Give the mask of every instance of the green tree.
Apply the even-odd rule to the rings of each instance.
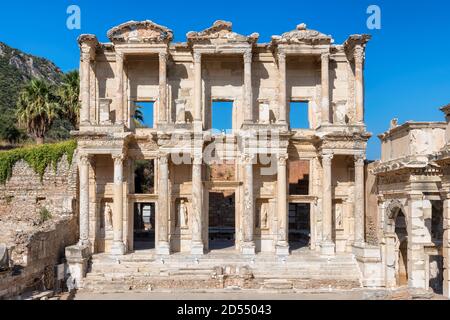
[[[136,104],[135,107],[134,115],[133,116],[133,120],[136,128],[141,128],[145,127],[144,120],[144,115],[141,109],[144,107],[141,105]]]
[[[79,122],[80,104],[79,98],[80,90],[80,83],[79,72],[75,70],[64,74],[61,85],[57,88],[57,94],[59,98],[59,102],[61,107],[61,116],[70,122],[74,128],[77,128]]]
[[[53,91],[53,87],[45,81],[37,79],[32,79],[20,92],[17,104],[17,117],[20,124],[26,127],[27,131],[35,138],[37,144],[43,144],[45,136],[54,120],[59,117],[60,107],[58,100]]]

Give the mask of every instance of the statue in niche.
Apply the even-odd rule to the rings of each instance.
[[[268,229],[268,213],[267,204],[262,204],[261,207],[261,229]]]
[[[341,205],[337,204],[335,208],[336,212],[336,225],[338,229],[342,229],[343,227],[343,218]]]
[[[188,211],[187,207],[185,203],[185,200],[181,200],[180,202],[179,209],[179,215],[180,227],[183,229],[187,229],[188,227],[189,219],[188,215]]]
[[[104,206],[104,214],[106,221],[106,229],[111,230],[113,227],[113,223],[112,210],[110,204],[106,202]]]

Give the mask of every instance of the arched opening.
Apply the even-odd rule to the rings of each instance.
[[[408,258],[407,254],[408,242],[407,228],[406,219],[404,214],[402,210],[398,207],[395,222],[395,232],[397,243],[397,253],[396,274],[397,286],[408,286]]]

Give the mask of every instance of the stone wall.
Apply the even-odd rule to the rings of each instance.
[[[55,266],[64,262],[64,248],[77,242],[78,238],[77,213],[77,172],[75,163],[69,165],[65,155],[59,163],[56,170],[51,166],[47,168],[42,180],[27,163],[20,161],[14,167],[11,179],[4,185],[0,185],[0,243],[5,243],[10,253],[13,267],[11,272],[7,272],[0,275],[0,299],[20,294],[26,290],[43,289],[52,289],[54,284]]]

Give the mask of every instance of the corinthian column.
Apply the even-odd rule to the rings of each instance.
[[[251,49],[244,53],[244,81],[245,99],[244,122],[247,123],[253,123],[253,103],[252,80],[252,65],[253,53]]]
[[[364,124],[364,77],[363,73],[364,65],[364,49],[361,45],[357,45],[354,50],[355,68],[355,78],[356,84],[355,88],[356,104],[356,120],[357,124]]]
[[[160,52],[159,55],[159,113],[160,117],[159,121],[162,123],[168,123],[167,95],[167,52]]]
[[[356,155],[355,158],[355,220],[354,224],[355,230],[355,237],[354,244],[361,247],[364,243],[365,236],[364,235],[364,219],[365,205],[364,188],[365,190],[364,181],[364,155]]]
[[[289,244],[288,235],[289,231],[288,220],[287,195],[287,163],[288,155],[280,155],[278,158],[278,166],[277,170],[278,174],[277,188],[278,188],[277,194],[278,212],[279,229],[278,233],[277,250],[277,255],[289,255]]]
[[[279,76],[280,77],[279,94],[280,101],[279,102],[279,117],[278,122],[281,124],[286,124],[287,114],[287,84],[286,61],[286,55],[283,51],[278,53]]]
[[[255,215],[254,205],[253,176],[253,164],[254,156],[248,154],[243,156],[243,162],[245,171],[244,176],[244,182],[243,223],[243,235],[242,254],[247,255],[255,255],[254,228],[254,213]]]
[[[80,117],[80,121],[81,125],[90,125],[90,80],[91,58],[91,48],[87,46],[82,46],[81,51],[81,58],[80,75],[81,81],[80,86],[81,106]]]
[[[330,87],[329,72],[329,65],[330,53],[323,53],[321,56],[321,67],[322,71],[321,71],[322,103],[322,125],[326,125],[330,123],[330,97],[329,93]]]
[[[159,170],[158,177],[159,175],[158,204],[158,218],[156,223],[158,227],[157,230],[158,234],[157,249],[157,254],[162,255],[169,255],[170,253],[169,236],[168,232],[169,222],[169,200],[168,196],[169,190],[169,170],[168,155],[164,154],[159,156]]]
[[[117,86],[116,93],[116,124],[124,124],[124,54],[120,52],[116,52],[116,82]]]
[[[111,254],[122,255],[126,253],[126,248],[124,243],[123,234],[123,217],[124,219],[123,210],[124,205],[123,200],[124,196],[123,191],[123,169],[124,155],[122,154],[112,155],[114,162],[114,201],[113,224],[113,229],[114,237],[113,244],[111,250]]]
[[[90,160],[89,155],[84,154],[79,157],[80,193],[80,210],[80,236],[79,245],[84,247],[86,246],[90,246],[89,235],[89,172]]]
[[[204,244],[202,235],[203,223],[202,219],[203,205],[203,196],[202,173],[202,167],[203,161],[200,155],[194,156],[192,172],[192,210],[193,208],[192,217],[192,238],[191,253],[194,255],[204,255]]]
[[[444,270],[444,274],[443,293],[446,298],[450,298],[450,193],[446,193],[444,202],[443,207],[444,230],[443,241],[443,251],[444,267],[443,265]],[[450,190],[447,187],[446,190]]]
[[[321,247],[321,253],[324,255],[334,255],[335,251],[335,246],[333,242],[332,235],[332,164],[333,154],[323,154],[322,159],[323,173],[323,177],[322,181],[323,185],[323,201],[322,205],[323,219],[323,235]]]
[[[198,52],[194,52],[194,67],[195,71],[194,92],[194,122],[198,123],[202,123],[202,55]]]

